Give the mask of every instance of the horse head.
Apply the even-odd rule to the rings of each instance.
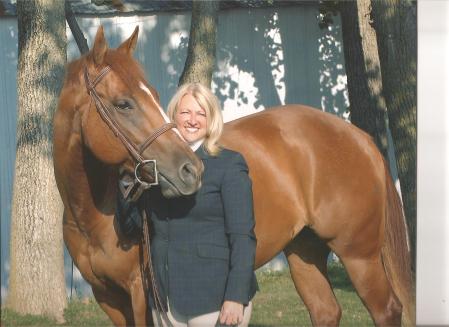
[[[110,49],[104,36],[103,28],[99,27],[92,50],[84,56],[69,65],[65,83],[61,95],[58,111],[71,110],[71,117],[78,117],[81,142],[87,147],[96,159],[107,165],[117,166],[121,177],[139,175],[138,179],[145,183],[152,183],[158,179],[164,196],[171,197],[194,193],[200,187],[200,178],[203,167],[201,162],[182,139],[168,119],[160,105],[157,92],[146,80],[142,69],[132,55],[136,45],[139,31],[138,26],[129,38],[116,49]],[[55,117],[55,129],[58,121]],[[139,168],[136,172],[136,166],[139,162]],[[150,158],[152,164],[147,164]]]

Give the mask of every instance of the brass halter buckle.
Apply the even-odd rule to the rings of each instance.
[[[157,163],[155,159],[148,159],[138,162],[138,163],[135,168],[134,173],[136,181],[142,185],[145,189],[151,188],[153,186],[159,185],[158,178]],[[139,173],[138,172],[140,167],[145,165],[149,163],[153,163],[153,171],[154,181],[150,183],[144,181],[139,177]]]

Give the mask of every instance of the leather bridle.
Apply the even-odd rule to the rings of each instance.
[[[145,159],[142,154],[158,137],[173,128],[176,128],[176,124],[172,123],[166,123],[157,129],[143,142],[139,145],[135,145],[123,131],[118,123],[114,118],[110,111],[98,94],[95,88],[100,82],[106,74],[112,70],[110,66],[104,67],[96,77],[92,81],[88,72],[87,66],[84,66],[84,77],[88,93],[94,101],[98,112],[103,120],[116,136],[120,139],[122,143],[137,162],[134,172],[136,182],[145,189],[158,184],[158,175],[156,159]],[[150,163],[152,164],[153,170],[154,181],[150,183],[141,180],[138,173],[140,168]]]
[[[95,102],[97,110],[101,117],[112,131],[120,140],[137,162],[134,170],[135,178],[135,182],[123,194],[126,199],[132,189],[135,189],[137,184],[142,189],[147,189],[154,185],[158,185],[158,175],[156,159],[145,159],[142,155],[143,151],[147,148],[161,135],[172,128],[176,128],[176,124],[172,123],[166,123],[157,129],[141,144],[136,146],[121,129],[119,124],[113,117],[108,108],[97,93],[95,88],[105,75],[112,70],[110,66],[104,67],[93,81],[90,78],[86,65],[84,68],[84,77],[88,93]],[[154,299],[156,310],[159,314],[158,319],[164,319],[168,327],[173,327],[167,315],[167,305],[161,298],[156,284],[151,257],[150,236],[148,222],[149,218],[145,209],[148,206],[145,204],[142,211],[142,218],[143,226],[142,240],[143,244],[144,260],[141,264],[142,273],[148,273]],[[154,182],[148,183],[141,180],[138,175],[139,167],[149,163],[153,163]],[[149,291],[149,286],[145,285],[147,292]]]

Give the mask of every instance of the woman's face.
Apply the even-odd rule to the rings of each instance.
[[[182,97],[175,115],[175,123],[178,129],[183,137],[188,143],[192,143],[201,139],[205,138],[207,129],[207,120],[206,111],[202,108],[191,94],[187,94]]]

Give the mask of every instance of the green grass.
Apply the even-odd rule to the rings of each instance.
[[[309,314],[301,299],[296,292],[288,270],[280,272],[257,272],[257,276],[260,290],[256,295],[253,302],[254,307],[250,326],[311,326]],[[340,326],[373,326],[372,321],[367,311],[361,302],[351,284],[343,267],[339,264],[333,264],[329,266],[329,274],[334,290],[335,294],[342,309],[342,317]]]
[[[53,320],[47,317],[31,315],[20,315],[7,309],[2,308],[1,323],[1,327],[16,326],[50,327],[51,326],[80,326],[86,327],[93,326],[112,327],[113,325],[106,315],[98,305],[93,298],[91,299],[75,299],[70,301],[68,306],[65,310],[64,315],[66,322],[62,324],[58,324]]]
[[[86,300],[82,301],[78,300],[74,301],[70,301],[69,305],[65,312],[64,316],[67,322],[67,326],[114,326],[109,319],[93,298]]]
[[[296,292],[288,270],[280,272],[257,272],[260,290],[256,295],[253,301],[253,312],[250,326],[254,327],[269,326],[311,326],[309,315],[307,310]],[[329,273],[337,298],[342,310],[341,326],[373,326],[367,311],[354,291],[342,266],[338,264],[332,264],[329,268]],[[109,320],[93,299],[80,300],[71,300],[65,312],[66,323],[58,326],[113,326]],[[41,316],[19,315],[8,310],[2,308],[1,326],[34,326],[38,327],[57,326],[53,320]]]
[[[40,316],[28,315],[20,315],[7,309],[2,309],[1,314],[1,326],[50,326],[55,325],[55,322],[48,318]]]

